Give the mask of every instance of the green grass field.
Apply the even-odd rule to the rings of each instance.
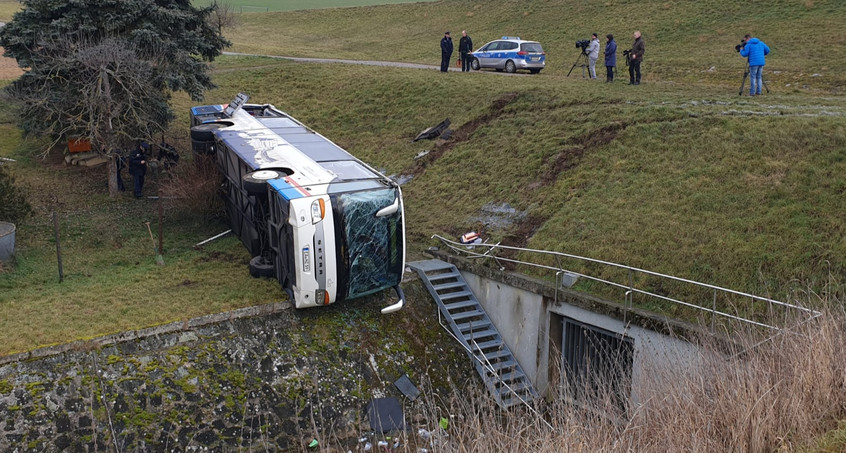
[[[217,3],[228,4],[235,13],[267,12],[305,10],[332,8],[340,8],[388,4],[407,3],[422,1],[435,1],[433,0],[225,0]],[[194,0],[193,4],[197,6],[207,6],[213,3],[209,0]]]
[[[389,59],[431,62],[442,30],[473,22],[471,32],[479,45],[493,32],[541,37],[551,55],[550,67],[538,76],[511,77],[358,66],[302,64],[252,57],[223,57],[215,63],[214,79],[220,88],[207,94],[208,102],[228,102],[237,91],[248,92],[256,102],[272,102],[387,174],[416,173],[405,187],[410,259],[421,257],[433,232],[453,236],[482,227],[492,238],[613,261],[737,289],[783,297],[796,288],[820,290],[829,279],[842,280],[846,250],[842,218],[846,180],[846,102],[840,95],[841,37],[821,38],[819,53],[834,56],[824,60],[797,51],[802,43],[785,37],[809,26],[826,35],[846,14],[839,2],[773,2],[766,11],[753,15],[734,3],[713,1],[678,4],[640,2],[650,59],[644,65],[647,83],[634,89],[621,82],[609,85],[566,76],[573,39],[587,35],[572,26],[580,21],[599,32],[623,29],[624,6],[602,7],[564,1],[499,2],[480,8],[458,1],[251,15],[231,34],[236,50],[275,53],[296,49],[308,56],[377,58],[385,53],[379,43],[394,42]],[[0,155],[19,159],[12,169],[28,192],[37,213],[18,228],[19,256],[14,270],[0,273],[0,354],[283,298],[275,283],[249,279],[245,264],[249,258],[235,239],[226,239],[201,252],[190,246],[227,228],[219,218],[193,217],[170,207],[165,218],[166,268],[156,267],[143,221],[155,218],[155,206],[126,198],[111,200],[106,196],[102,172],[67,168],[55,158],[45,162],[31,158],[38,142],[21,142],[8,118],[4,119]],[[734,53],[735,29],[754,30],[776,49],[766,69],[773,93],[760,98],[737,97],[737,77],[742,60]],[[461,131],[438,160],[424,159],[422,171],[414,157],[436,145],[430,142],[409,142],[417,132],[447,117]],[[484,226],[479,218],[486,203],[505,203],[526,214],[526,221],[507,227]],[[58,210],[63,224],[66,282],[58,284],[49,213]],[[177,93],[173,100],[177,116],[172,132],[187,157],[187,98]],[[258,40],[273,23],[287,23],[278,40]],[[289,38],[310,47],[272,47]],[[710,57],[720,64],[714,72],[702,70]],[[781,55],[794,53],[801,59],[795,62]],[[520,14],[504,14],[515,7],[524,8]]]
[[[846,3],[835,0],[781,0],[753,6],[722,0],[706,0],[694,2],[574,2],[570,0],[476,2],[468,0],[445,0],[441,1],[338,10],[334,9],[243,15],[241,26],[228,32],[235,51],[259,54],[366,59],[440,64],[439,42],[445,30],[453,31],[456,44],[462,28],[467,30],[476,47],[505,35],[541,41],[549,57],[545,73],[566,74],[579,54],[573,41],[588,38],[593,31],[602,36],[612,32],[617,38],[619,54],[631,46],[634,28],[643,32],[647,48],[644,66],[646,81],[703,85],[739,86],[745,63],[733,49],[745,33],[752,33],[767,42],[772,50],[765,73],[771,87],[779,92],[815,90],[842,93],[846,84],[846,35],[840,32],[846,16]],[[619,69],[625,70],[624,61],[620,59]],[[807,35],[813,29],[813,39]]]

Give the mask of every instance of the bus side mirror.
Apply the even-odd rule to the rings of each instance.
[[[384,308],[381,311],[382,314],[386,314],[394,312],[400,310],[404,306],[405,298],[404,293],[399,285],[393,286],[393,288],[397,294],[399,301],[395,303]]]
[[[375,214],[376,218],[386,216],[393,214],[397,212],[399,208],[399,199],[395,197],[395,201],[390,205],[381,209]]]

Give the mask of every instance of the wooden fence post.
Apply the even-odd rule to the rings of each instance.
[[[61,250],[60,244],[59,229],[58,220],[56,212],[52,210],[52,218],[54,229],[54,233],[56,245],[57,257],[58,264],[59,282],[62,283],[63,281],[63,270]]]

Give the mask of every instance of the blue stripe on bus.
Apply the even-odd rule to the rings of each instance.
[[[289,201],[291,200],[305,197],[300,188],[298,188],[287,181],[286,182],[286,178],[282,178],[269,181],[269,185],[275,190],[283,196],[283,198]]]

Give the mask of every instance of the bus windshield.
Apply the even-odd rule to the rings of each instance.
[[[336,243],[343,245],[337,249],[339,284],[339,291],[346,289],[346,299],[368,295],[399,284],[403,272],[402,210],[382,217],[376,217],[376,213],[381,209],[391,205],[400,197],[397,188],[385,189],[340,193],[332,196],[336,225]]]

